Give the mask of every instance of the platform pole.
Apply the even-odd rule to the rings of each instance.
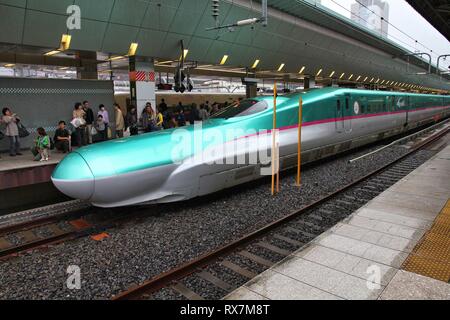
[[[277,117],[277,85],[275,81],[274,86],[274,104],[273,117],[272,144],[272,196],[276,195],[275,194],[275,184],[276,166],[277,162],[276,161],[276,137]]]
[[[303,101],[302,97],[300,97],[299,106],[299,116],[298,135],[298,163],[297,182],[297,186],[301,187],[301,159],[302,141],[302,127],[303,119],[302,115],[303,111]]]

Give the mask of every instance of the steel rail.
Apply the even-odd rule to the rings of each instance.
[[[205,254],[193,260],[173,269],[163,273],[147,281],[140,285],[135,286],[123,292],[113,296],[111,299],[115,301],[120,300],[136,300],[145,295],[151,294],[167,287],[174,282],[196,273],[203,268],[225,256],[248,244],[266,234],[295,219],[304,213],[333,198],[359,184],[382,172],[412,155],[432,143],[441,138],[450,132],[450,128],[446,128],[441,132],[418,144],[406,154],[361,178],[326,196],[286,216],[259,229],[214,251]]]
[[[0,250],[0,260],[4,260],[16,256],[21,253],[47,246],[69,241],[103,232],[106,230],[127,222],[136,218],[141,218],[146,215],[140,211],[144,210],[140,208],[131,214],[125,214],[114,216],[113,218],[91,225],[74,230],[66,231],[60,230],[63,232],[55,235],[43,238],[38,238],[34,241],[29,242],[15,246]],[[35,229],[58,222],[64,221],[68,221],[68,219],[60,218],[53,221],[45,219],[39,223],[33,224],[33,221],[21,225],[13,226],[9,229],[14,231],[6,234],[13,234],[25,230]],[[64,217],[72,217],[71,215],[67,215]],[[86,215],[81,214],[81,217]]]

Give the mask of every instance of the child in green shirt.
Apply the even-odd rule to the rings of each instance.
[[[36,140],[35,141],[35,146],[32,150],[33,153],[35,157],[35,161],[39,161],[43,162],[49,160],[49,151],[51,146],[50,139],[43,127],[37,129],[38,136]]]

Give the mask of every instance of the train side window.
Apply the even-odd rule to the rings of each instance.
[[[347,97],[346,99],[346,107],[345,105],[347,112],[350,108],[349,104],[349,100]]]
[[[337,100],[337,111],[340,112],[341,110],[341,105],[340,100]]]

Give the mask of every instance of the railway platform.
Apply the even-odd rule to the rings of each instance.
[[[450,300],[450,145],[430,160],[342,222],[306,246],[227,296],[225,300],[323,300],[327,299],[388,300]]]
[[[60,153],[52,152],[51,157],[48,162],[34,162],[32,154],[28,151],[24,151],[22,156],[11,157],[7,154],[1,154],[0,165],[0,214],[8,213],[12,211],[30,208],[34,206],[43,205],[54,202],[57,199],[64,198],[51,182],[51,175],[53,171],[65,155]]]

